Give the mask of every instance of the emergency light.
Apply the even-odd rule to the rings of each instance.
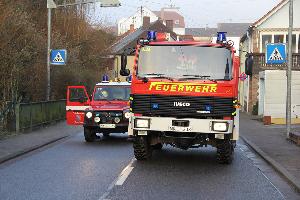
[[[227,41],[227,40],[226,36],[227,32],[217,32],[217,43],[223,43]]]
[[[147,38],[149,41],[153,41],[156,40],[157,36],[157,32],[155,31],[148,31]]]
[[[109,78],[108,75],[103,75],[102,82],[104,83],[108,83],[109,82]]]

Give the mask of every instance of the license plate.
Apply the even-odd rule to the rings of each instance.
[[[100,124],[100,128],[116,128],[116,125],[114,124]]]
[[[138,131],[138,135],[144,136],[147,135],[147,131]]]
[[[192,131],[192,127],[182,127],[174,126],[170,126],[169,129],[170,131],[179,132],[191,132]]]

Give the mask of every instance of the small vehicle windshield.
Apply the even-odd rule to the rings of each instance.
[[[128,101],[130,96],[130,87],[111,86],[104,86],[100,87],[97,87],[95,90],[94,95],[94,99],[95,101],[108,100],[115,100]]]
[[[186,46],[177,46],[146,46],[142,47],[139,55],[138,72],[138,77],[159,78],[165,78],[167,77],[175,79],[203,79],[226,80],[230,80],[232,77],[232,55],[229,49],[220,47]]]

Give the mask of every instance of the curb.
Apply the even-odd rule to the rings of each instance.
[[[249,146],[266,161],[278,172],[286,178],[290,184],[292,184],[299,193],[300,191],[300,181],[298,180],[286,170],[283,166],[273,159],[262,150],[256,145],[243,136],[239,136],[245,141],[245,143]]]
[[[31,152],[46,146],[54,143],[61,140],[66,138],[71,136],[69,135],[61,137],[60,137],[49,141],[42,144],[36,145],[32,147],[27,148],[11,154],[0,158],[0,164],[1,164],[8,161],[16,158]]]

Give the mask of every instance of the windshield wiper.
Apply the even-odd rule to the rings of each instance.
[[[188,75],[181,75],[185,78],[180,78],[177,80],[184,80],[199,79],[206,79],[211,77],[212,76],[204,75],[190,75],[186,74]]]
[[[154,73],[150,73],[148,74],[144,74],[144,77],[140,77],[144,79],[147,78],[145,79],[152,78],[163,78],[167,79],[171,81],[174,81],[174,79],[170,77],[166,76],[164,75],[166,74]],[[146,76],[151,76],[149,77]]]

